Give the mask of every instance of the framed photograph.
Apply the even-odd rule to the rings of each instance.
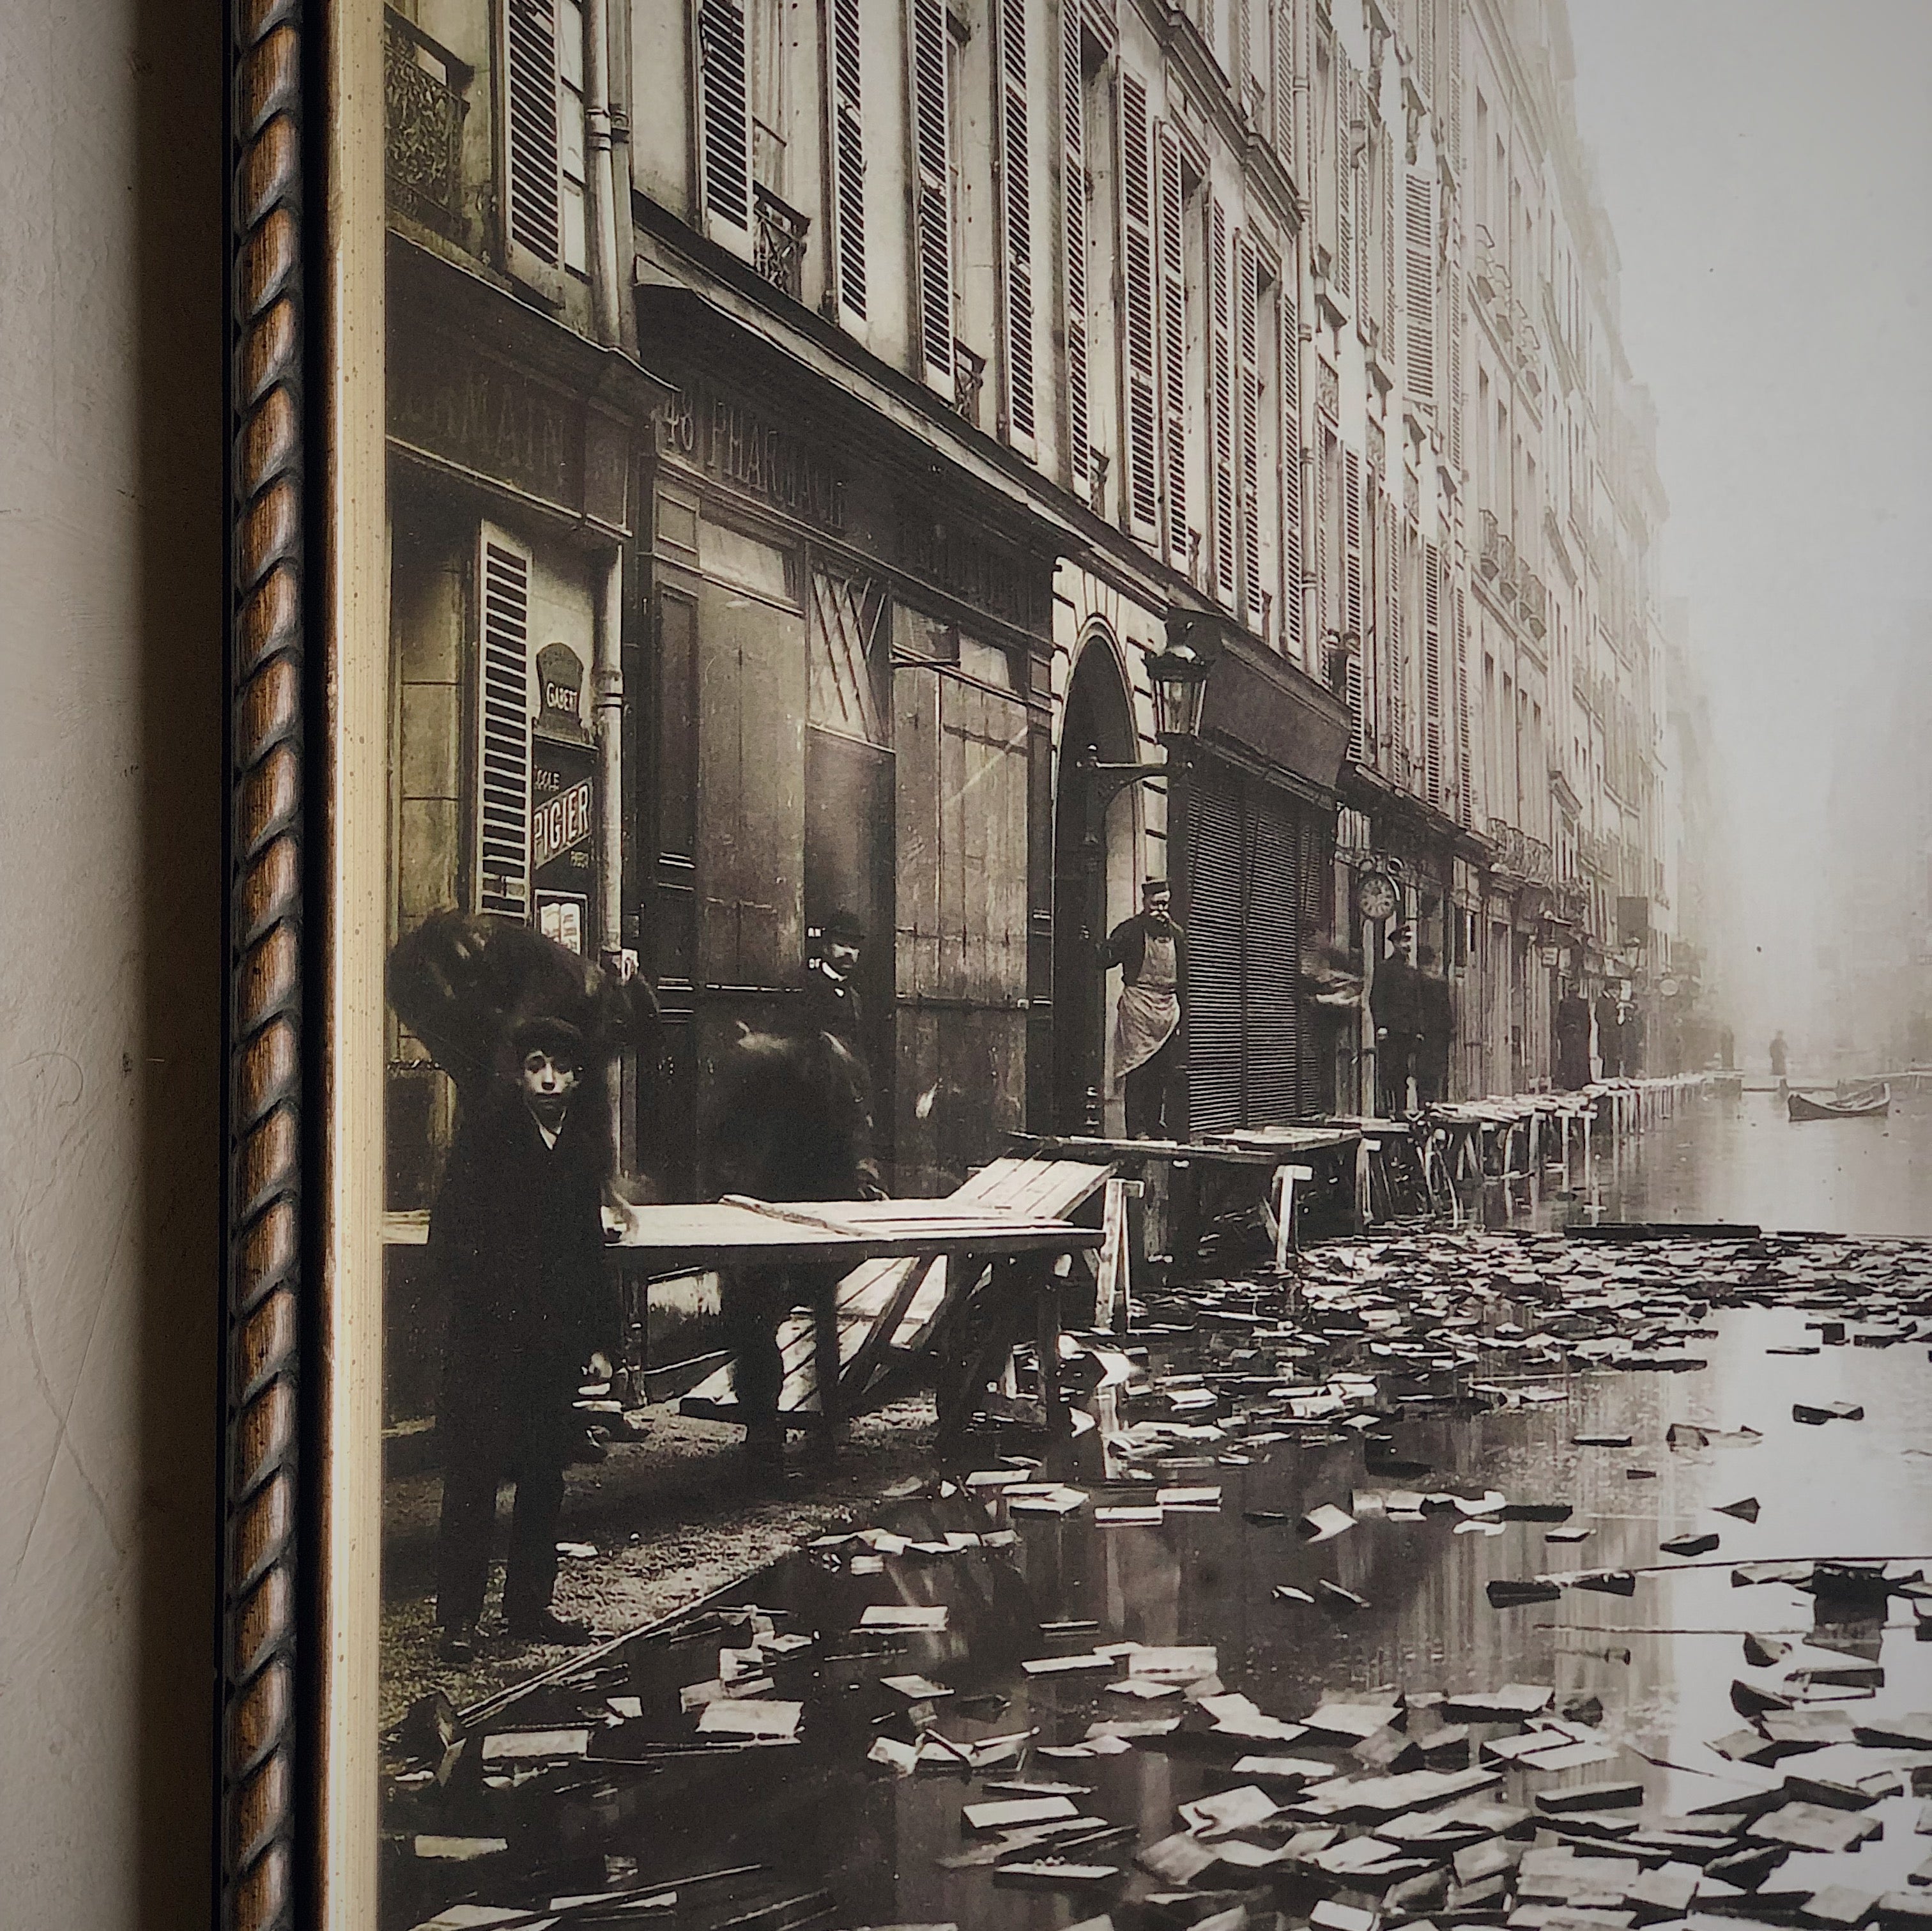
[[[1893,976],[1847,981],[1822,950],[1809,1018],[1776,1008],[1738,912],[1699,635],[1666,572],[1660,415],[1627,336],[1661,356],[1671,222],[1639,192],[1626,276],[1597,170],[1628,187],[1646,154],[1598,83],[1643,62],[1618,0],[236,0],[232,14],[232,779],[221,1852],[225,1923],[420,1931],[1314,1926],[1545,1918],[1570,1901],[1658,1918],[1691,1909],[1705,1863],[1754,1887],[1790,1848],[1850,1862],[1805,1922],[1920,1922],[1900,1857],[1927,1719],[1884,1702],[1880,1647],[1928,1591],[1883,1523],[1925,1518],[1882,1350],[1922,1332],[1928,1287],[1905,1153],[1922,1048],[1923,851],[1844,887]],[[1678,1626],[1634,1592],[1720,1543],[1803,1626],[1754,1637],[1720,1737]],[[1795,1124],[1861,1140],[1892,1191],[1852,1197],[1787,1154]],[[1654,1370],[1766,1412],[1664,1416]],[[1776,1815],[1767,1766],[1814,1743],[1835,1753]],[[1876,1500],[1847,1527],[1814,1476]],[[1643,1841],[1642,1881],[1586,1850]],[[1724,73],[1723,50],[1683,29],[1696,74]],[[1909,765],[1924,702],[1886,738]],[[1754,1448],[1756,1494],[1714,1463]]]

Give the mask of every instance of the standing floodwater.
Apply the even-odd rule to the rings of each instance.
[[[1888,1118],[1791,1122],[1777,1092],[1758,1089],[1726,1099],[1718,1090],[1607,1151],[1598,1150],[1593,1185],[1565,1194],[1541,1194],[1529,1220],[1542,1227],[1593,1219],[1738,1223],[1775,1229],[1858,1234],[1932,1236],[1932,1093],[1895,1084]]]
[[[1758,1094],[1696,1106],[1604,1158],[1594,1185],[1535,1203],[1541,1230],[1408,1233],[1315,1249],[1292,1279],[1198,1283],[1151,1302],[1131,1344],[1146,1348],[1108,1443],[1040,1467],[988,1441],[964,1479],[933,1482],[752,1576],[720,1599],[462,1723],[457,1753],[417,1743],[393,1758],[386,1924],[542,1923],[574,1899],[583,1922],[714,1926],[1310,1926],[1346,1931],[1447,1922],[1640,1930],[1719,1916],[1796,1925],[1916,1923],[1930,1844],[1916,1829],[1932,1779],[1932,1644],[1915,1641],[1932,1602],[1932,1248],[1859,1235],[1924,1230],[1916,1173],[1932,1150],[1932,1113],[1906,1095],[1888,1122],[1792,1125]],[[1626,1243],[1564,1234],[1549,1223],[1605,1217],[1821,1228],[1847,1236]],[[1078,1371],[1126,1369],[1096,1339]]]

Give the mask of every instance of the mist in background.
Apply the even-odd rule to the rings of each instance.
[[[1924,686],[1932,533],[1932,5],[1927,0],[1570,0],[1578,116],[1622,257],[1623,332],[1634,372],[1656,401],[1661,475],[1670,499],[1660,591],[1688,599],[1691,648],[1708,687],[1736,876],[1724,976],[1742,1053],[1761,1067],[1772,1029],[1784,1026],[1801,1053],[1887,1032],[1886,1016],[1844,1008],[1894,996],[1844,975],[1875,933],[1848,927],[1848,905],[1897,887],[1924,924],[1928,882]]]

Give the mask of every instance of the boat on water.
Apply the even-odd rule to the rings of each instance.
[[[1827,1119],[1883,1118],[1888,1116],[1892,1101],[1888,1085],[1882,1081],[1840,1089],[1832,1099],[1814,1098],[1795,1090],[1786,1092],[1788,1118],[1793,1122]]]

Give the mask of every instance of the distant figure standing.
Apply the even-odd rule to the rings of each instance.
[[[1622,1015],[1621,1055],[1624,1077],[1637,1079],[1643,1077],[1646,1061],[1647,1028],[1642,1008],[1633,1002],[1624,1008]]]
[[[1418,1104],[1424,1108],[1438,1104],[1445,1097],[1455,1030],[1450,987],[1446,978],[1436,969],[1437,956],[1431,947],[1424,947],[1418,953],[1418,1041],[1414,1065]]]
[[[1570,983],[1557,1003],[1553,1020],[1556,1059],[1556,1080],[1560,1089],[1576,1092],[1590,1084],[1590,1057],[1591,1009],[1575,984]]]
[[[1775,1033],[1769,1047],[1770,1067],[1773,1077],[1780,1080],[1784,1079],[1787,1074],[1788,1047],[1781,1029]]]
[[[1598,1054],[1603,1080],[1616,1080],[1623,1076],[1622,1027],[1620,1004],[1613,990],[1606,985],[1595,1002],[1594,1013],[1598,1040]]]
[[[1392,932],[1387,956],[1379,962],[1370,991],[1370,1011],[1376,1029],[1378,1111],[1383,1117],[1400,1118],[1408,1111],[1408,1080],[1421,1035],[1420,975],[1408,959],[1412,929],[1405,923]]]
[[[1720,1069],[1727,1072],[1736,1070],[1736,1046],[1734,1033],[1730,1028],[1726,1027],[1720,1032],[1719,1043]]]
[[[1184,929],[1171,916],[1171,893],[1166,879],[1148,878],[1143,883],[1142,911],[1118,925],[1098,949],[1102,973],[1118,966],[1124,974],[1114,1038],[1115,1077],[1125,1100],[1126,1131],[1130,1138],[1178,1138],[1167,1122],[1168,1103],[1179,1058],[1179,983]]]

